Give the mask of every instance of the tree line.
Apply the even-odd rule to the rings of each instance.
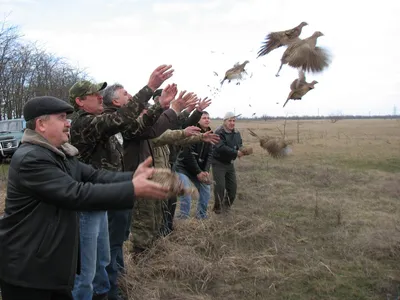
[[[314,115],[306,116],[308,115],[302,116],[273,116],[263,115],[259,117],[242,117],[240,116],[236,118],[239,120],[256,120],[260,121],[262,120],[266,121],[271,120],[325,120],[323,119],[330,120],[334,123],[340,120],[347,119],[400,119],[400,115],[389,114],[387,115],[340,115],[318,116],[312,116]],[[217,120],[222,120],[222,118],[214,118]]]
[[[88,77],[84,70],[79,69],[71,65],[63,58],[47,52],[39,47],[36,42],[31,42],[25,41],[17,26],[10,25],[4,20],[0,26],[0,120],[5,119],[20,118],[22,115],[22,109],[25,102],[32,97],[47,95],[54,96],[63,99],[68,99],[68,89],[78,80],[83,79]]]

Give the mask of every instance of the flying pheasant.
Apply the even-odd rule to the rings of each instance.
[[[267,136],[265,138],[261,138],[255,133],[252,130],[248,129],[251,135],[258,138],[260,142],[260,146],[264,149],[269,153],[271,157],[276,158],[280,158],[284,157],[288,154],[290,150],[289,145],[293,144],[292,143],[291,141],[287,141],[283,139],[279,138],[275,138]]]
[[[283,54],[281,60],[281,64],[276,75],[277,78],[281,69],[284,64],[287,64],[292,67],[297,68],[301,68],[305,71],[310,72],[320,72],[326,68],[330,63],[330,56],[326,49],[316,46],[318,36],[319,37],[324,35],[320,32],[316,30],[313,35],[305,39],[295,42],[291,43],[287,48]]]
[[[242,77],[242,73],[247,73],[245,69],[246,64],[250,63],[249,62],[247,59],[245,62],[241,64],[237,63],[233,67],[226,71],[224,79],[221,82],[221,87],[226,79],[227,81],[228,79],[228,83],[230,83],[232,79],[241,79]],[[240,84],[238,81],[237,85]]]
[[[309,91],[312,89],[314,89],[314,85],[318,83],[318,82],[314,80],[310,83],[307,83],[306,80],[304,71],[301,69],[299,69],[299,77],[292,82],[290,86],[291,91],[288,96],[286,101],[283,106],[284,107],[290,99],[295,100],[301,100],[304,95]]]
[[[302,31],[303,27],[309,24],[305,22],[301,22],[298,26],[288,30],[275,32],[272,32],[267,35],[263,44],[258,52],[257,58],[265,55],[278,48],[282,46],[288,45],[296,41],[300,41],[299,37]]]

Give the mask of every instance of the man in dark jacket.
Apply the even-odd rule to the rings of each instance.
[[[193,93],[184,94],[187,92],[183,91],[179,95],[176,100],[171,101],[170,107],[163,112],[157,121],[152,127],[145,130],[142,134],[138,135],[128,131],[123,131],[124,159],[125,169],[133,171],[147,156],[151,156],[154,163],[154,156],[152,144],[150,140],[159,136],[168,129],[177,129],[179,116],[184,109],[196,101]],[[139,200],[135,204],[131,221],[131,236],[130,240],[132,243],[131,251],[134,253],[140,253],[150,248],[156,238],[154,231],[150,223],[152,223],[152,216],[154,209],[154,205],[150,202]],[[158,103],[158,99],[162,98],[168,87],[158,93],[162,94],[159,97],[155,92],[155,103]]]
[[[196,215],[196,218],[203,219],[207,217],[207,208],[210,197],[210,190],[209,173],[212,156],[212,145],[208,143],[202,142],[184,148],[178,156],[176,164],[176,171],[186,187],[190,186],[190,181],[195,185],[199,192],[199,197]],[[180,213],[179,218],[185,219],[189,217],[191,204],[191,196],[189,195],[179,196],[180,204]],[[201,118],[197,125],[201,130],[201,134],[212,130],[209,126],[210,120],[208,112],[203,111]]]
[[[0,220],[0,285],[3,300],[26,299],[35,300],[72,299],[71,290],[74,284],[75,274],[80,272],[79,225],[78,210],[130,209],[136,197],[165,199],[168,190],[148,180],[154,171],[148,167],[152,163],[150,158],[138,168],[135,174],[131,172],[113,172],[96,169],[79,161],[76,156],[79,151],[68,143],[70,125],[66,114],[73,112],[73,107],[61,99],[47,96],[31,98],[24,106],[23,111],[27,126],[22,139],[22,143],[13,156],[9,168],[5,213]]]
[[[220,142],[214,146],[212,167],[213,177],[215,182],[214,191],[214,206],[213,211],[219,215],[222,211],[227,212],[230,208],[235,199],[237,187],[236,178],[236,174],[234,165],[234,161],[244,155],[239,149],[242,147],[242,139],[239,131],[235,130],[235,123],[236,117],[233,112],[229,112],[224,115],[223,125],[216,129],[215,133],[220,135]]]
[[[204,110],[211,104],[211,100],[207,97],[202,100],[198,102],[197,107],[194,105],[189,107],[184,111],[188,113],[188,119],[184,120],[177,126],[183,129],[189,126],[197,124],[200,120]],[[167,235],[173,231],[173,222],[175,214],[177,201],[177,197],[170,197],[167,202],[167,206],[164,211],[164,224],[163,235]],[[176,163],[177,157],[180,152],[183,148],[181,146],[169,145],[170,152],[169,161],[172,171],[175,171],[176,167]]]

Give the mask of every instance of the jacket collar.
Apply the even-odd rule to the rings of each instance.
[[[227,133],[235,133],[236,131],[235,127],[232,131],[228,129],[223,125],[221,125],[216,129],[221,130],[222,130]]]
[[[24,132],[23,136],[21,140],[21,143],[28,143],[37,145],[45,148],[55,153],[63,158],[66,158],[66,156],[76,156],[79,152],[77,148],[68,143],[61,145],[60,149],[57,148],[52,145],[42,136],[35,131],[27,128]]]
[[[199,123],[196,124],[196,125],[196,126],[201,129],[201,133],[203,133],[213,130],[209,127],[208,126],[206,130],[203,130]]]
[[[104,106],[104,112],[102,113],[112,113],[118,110],[119,107],[113,106]]]

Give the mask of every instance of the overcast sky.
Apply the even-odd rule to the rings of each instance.
[[[202,1],[136,0],[0,0],[0,12],[4,16],[9,13],[8,22],[19,26],[26,39],[37,41],[50,52],[68,58],[71,64],[83,68],[97,81],[120,82],[133,94],[146,84],[152,71],[160,64],[172,64],[176,73],[167,83],[177,82],[178,88],[196,92],[200,96],[211,96],[209,85],[219,87],[225,72],[237,62],[250,61],[246,68],[252,77],[245,78],[240,85],[225,82],[218,96],[212,97],[213,102],[208,110],[213,117],[223,116],[226,111],[235,111],[245,116],[258,115],[327,115],[340,112],[344,114],[391,114],[395,105],[400,113],[400,73],[399,64],[400,0],[363,1],[269,0],[206,0]],[[297,70],[284,64],[279,78],[275,77],[284,48],[273,51],[269,55],[256,59],[257,52],[265,36],[271,31],[287,30],[305,20],[309,25],[303,28],[302,37],[307,37],[317,30],[325,34],[318,39],[318,45],[329,49],[333,56],[332,65],[321,74],[306,73],[308,83],[316,79],[319,83],[300,101],[290,101],[285,108],[281,107],[290,91],[289,86],[297,76]]]

